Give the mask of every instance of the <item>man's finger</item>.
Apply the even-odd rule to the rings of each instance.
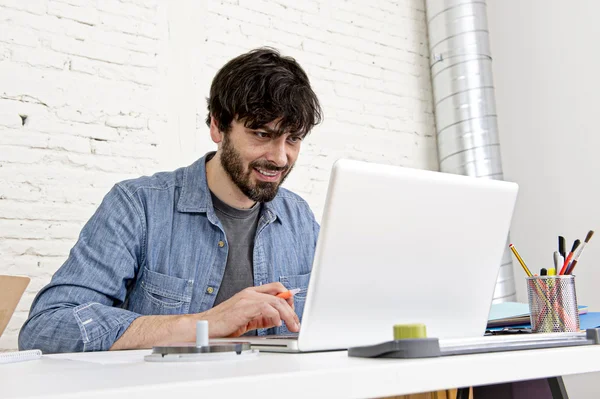
[[[262,327],[265,328],[269,328],[275,326],[280,326],[282,321],[281,315],[277,308],[267,303],[263,303],[261,306],[261,316],[263,320],[267,320],[272,324],[268,327]]]
[[[284,285],[279,282],[275,282],[271,283],[265,284],[259,286],[253,287],[251,288],[257,292],[262,293],[268,294],[275,295],[279,293],[284,292],[288,290]]]
[[[286,325],[291,332],[299,332],[299,321],[297,316],[294,311],[289,305],[286,300],[280,298],[274,297],[271,303],[273,307],[277,310],[281,318],[286,324]]]

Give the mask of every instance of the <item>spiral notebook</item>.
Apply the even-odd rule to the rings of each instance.
[[[4,352],[0,352],[0,364],[13,363],[20,362],[37,359],[41,358],[42,354],[41,350],[25,350],[27,351]]]

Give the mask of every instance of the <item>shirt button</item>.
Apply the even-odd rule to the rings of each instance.
[[[218,244],[219,247],[222,248],[224,247],[225,243],[223,241],[219,241]]]
[[[208,294],[212,294],[214,292],[214,288],[212,287],[208,287],[206,291]]]

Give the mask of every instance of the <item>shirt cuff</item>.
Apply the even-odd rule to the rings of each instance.
[[[84,345],[83,351],[104,351],[109,350],[112,346],[122,335],[134,320],[142,315],[124,309],[107,306],[99,303],[92,302],[80,305],[73,309],[74,316],[80,329],[82,341]]]

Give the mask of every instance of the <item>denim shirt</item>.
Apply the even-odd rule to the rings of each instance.
[[[19,333],[19,349],[41,349],[44,353],[108,350],[121,336],[134,320],[141,315],[168,315],[204,312],[212,307],[224,273],[229,246],[222,226],[215,213],[207,183],[205,165],[208,154],[191,166],[119,183],[106,195],[98,209],[84,227],[67,260],[54,275],[50,283],[40,291],[33,302],[29,317]],[[303,290],[294,297],[296,313],[302,316],[319,227],[308,205],[303,199],[281,187],[274,200],[263,204],[256,232],[253,255],[254,285],[280,281],[287,289],[298,288]],[[258,330],[259,335],[288,332],[284,326]]]

